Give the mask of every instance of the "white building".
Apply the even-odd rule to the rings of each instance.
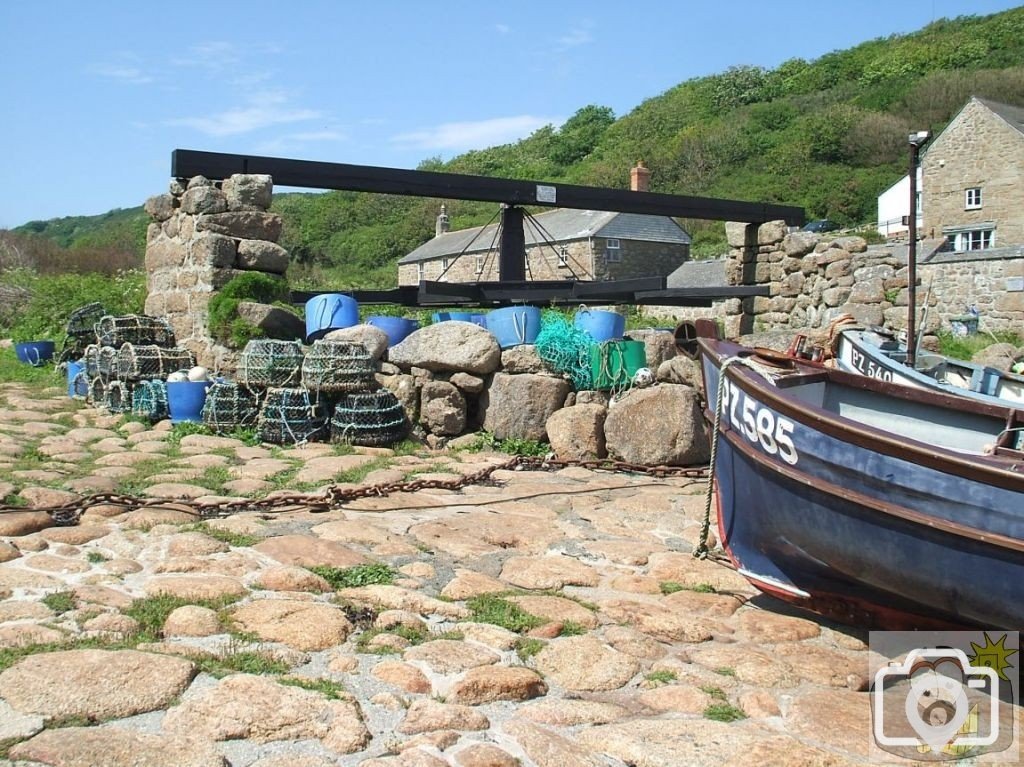
[[[877,229],[880,235],[888,238],[901,237],[906,235],[908,227],[905,222],[909,214],[910,202],[909,197],[910,187],[909,173],[886,190],[878,198],[878,206]],[[922,185],[922,170],[920,165],[917,170],[917,219],[916,223],[917,231],[921,232],[923,226]]]

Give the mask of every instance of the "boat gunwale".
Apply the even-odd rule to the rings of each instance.
[[[833,413],[813,403],[800,400],[798,405],[778,392],[790,387],[777,387],[767,382],[756,372],[745,367],[727,369],[725,374],[755,392],[762,403],[768,405],[807,427],[853,445],[951,474],[1009,490],[1024,493],[1024,461],[1002,457],[973,454],[969,458],[948,449],[930,445],[908,437],[898,438],[882,430]],[[839,370],[804,364],[794,360],[794,367],[809,374],[824,373],[824,380],[905,400],[961,411],[964,400],[954,395],[906,387]],[[701,337],[699,341],[702,356],[707,355],[721,375],[721,361],[749,349],[731,342]],[[1001,406],[972,401],[972,412],[1005,419],[1009,412],[1022,412],[1010,406]],[[706,398],[705,415],[715,416],[710,394]]]

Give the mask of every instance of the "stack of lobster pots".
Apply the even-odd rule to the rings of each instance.
[[[85,346],[82,359],[83,372],[87,382],[86,399],[93,405],[106,408],[113,413],[132,412],[155,421],[167,416],[164,381],[175,372],[194,368],[194,356],[187,350],[176,346],[173,329],[166,320],[144,315],[104,315],[94,325],[95,342]]]
[[[242,352],[235,382],[217,382],[209,389],[203,411],[204,422],[218,433],[228,433],[240,427],[255,426],[260,440],[276,444],[299,444],[315,441],[371,446],[385,446],[400,441],[408,433],[408,422],[404,410],[395,395],[380,387],[375,377],[376,363],[363,345],[352,342],[317,340],[306,349],[297,341],[267,340],[251,340]]]

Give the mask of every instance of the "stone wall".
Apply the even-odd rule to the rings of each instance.
[[[199,364],[215,369],[230,365],[231,351],[214,343],[209,333],[208,308],[211,297],[236,275],[250,270],[281,276],[288,266],[288,252],[277,244],[283,223],[279,215],[268,212],[271,203],[272,181],[267,175],[237,174],[222,182],[215,182],[200,176],[185,182],[173,179],[168,193],[147,199],[145,210],[153,220],[148,229],[145,261],[147,276],[146,315],[167,317],[173,327],[179,344],[195,354]]]
[[[869,248],[861,237],[836,237],[799,231],[790,233],[782,221],[761,225],[727,224],[727,234],[731,248],[725,270],[729,285],[769,285],[770,296],[718,301],[710,308],[651,307],[646,313],[659,322],[709,317],[721,320],[729,337],[760,330],[823,328],[841,314],[851,314],[862,323],[900,329],[906,328],[909,284],[906,261],[891,248]],[[980,311],[979,327],[986,331],[1024,331],[1024,247],[976,254],[939,254],[918,265],[918,306],[929,300],[928,330],[950,329],[949,319],[963,315],[972,305]]]

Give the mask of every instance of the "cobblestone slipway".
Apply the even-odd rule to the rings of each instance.
[[[24,512],[0,514],[0,764],[285,767],[418,767],[764,765],[867,764],[869,715],[865,634],[793,613],[753,592],[730,568],[690,557],[703,513],[703,482],[566,469],[554,473],[498,471],[487,485],[364,499],[327,513],[239,514],[200,525],[183,509],[91,508],[76,527],[48,527],[46,514],[30,510],[82,494],[115,490],[166,497],[255,496],[287,488],[311,489],[346,478],[371,483],[472,472],[505,456],[467,453],[396,454],[379,450],[339,451],[325,444],[282,450],[196,434],[176,440],[167,423],[151,428],[62,399],[59,391],[0,385],[0,496],[24,506]],[[389,565],[394,582],[336,588],[308,567],[360,568],[349,573],[379,574]],[[507,627],[480,621],[502,611]],[[532,628],[509,620],[533,615]],[[497,592],[502,600],[473,598]]]

